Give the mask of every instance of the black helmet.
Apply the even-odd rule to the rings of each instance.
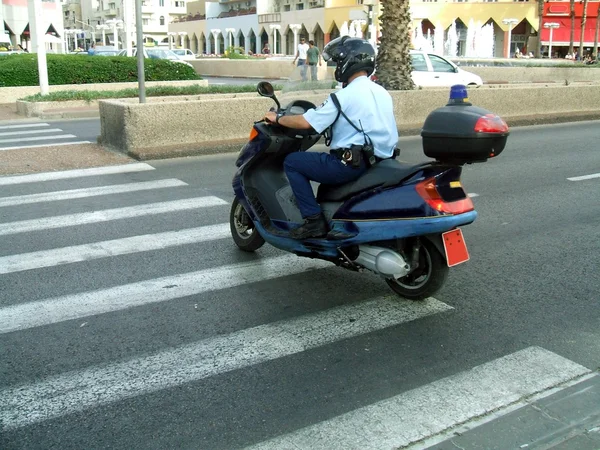
[[[359,38],[344,36],[335,39],[328,43],[323,49],[322,56],[325,61],[333,60],[336,64],[335,78],[338,82],[346,83],[352,74],[365,70],[370,77],[375,68],[375,50],[369,41]]]

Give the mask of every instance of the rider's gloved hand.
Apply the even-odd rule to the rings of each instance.
[[[270,111],[266,113],[263,119],[264,120],[269,123],[274,123],[276,122],[277,114],[274,112]]]

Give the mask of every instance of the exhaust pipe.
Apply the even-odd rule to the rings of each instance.
[[[403,277],[410,272],[410,266],[400,254],[388,248],[364,245],[359,245],[359,256],[353,262],[358,264],[369,270],[388,278],[392,277],[399,278]]]

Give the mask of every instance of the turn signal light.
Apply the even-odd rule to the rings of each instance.
[[[259,134],[257,130],[253,127],[251,130],[249,138],[249,141],[253,141],[255,138],[259,136]]]
[[[456,201],[448,202],[443,199],[436,188],[436,182],[435,178],[430,178],[417,184],[415,188],[417,193],[423,198],[430,207],[439,212],[450,214],[459,214],[474,210],[474,206],[471,199],[468,197]]]
[[[487,114],[487,115],[480,117],[476,123],[474,129],[475,132],[490,133],[506,133],[509,129],[506,123],[503,119],[496,115],[492,114]]]

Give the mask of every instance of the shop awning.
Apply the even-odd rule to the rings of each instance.
[[[566,17],[549,17],[544,19],[544,23],[553,22],[559,24],[559,28],[554,28],[552,36],[552,46],[567,46],[570,44],[571,22],[570,18]],[[596,23],[596,17],[590,17],[586,19],[584,34],[584,46],[590,47],[593,46]],[[575,31],[574,38],[574,46],[578,48],[581,34],[581,18],[576,18],[574,22]],[[550,30],[542,27],[541,36],[542,45],[549,45],[550,34]]]

